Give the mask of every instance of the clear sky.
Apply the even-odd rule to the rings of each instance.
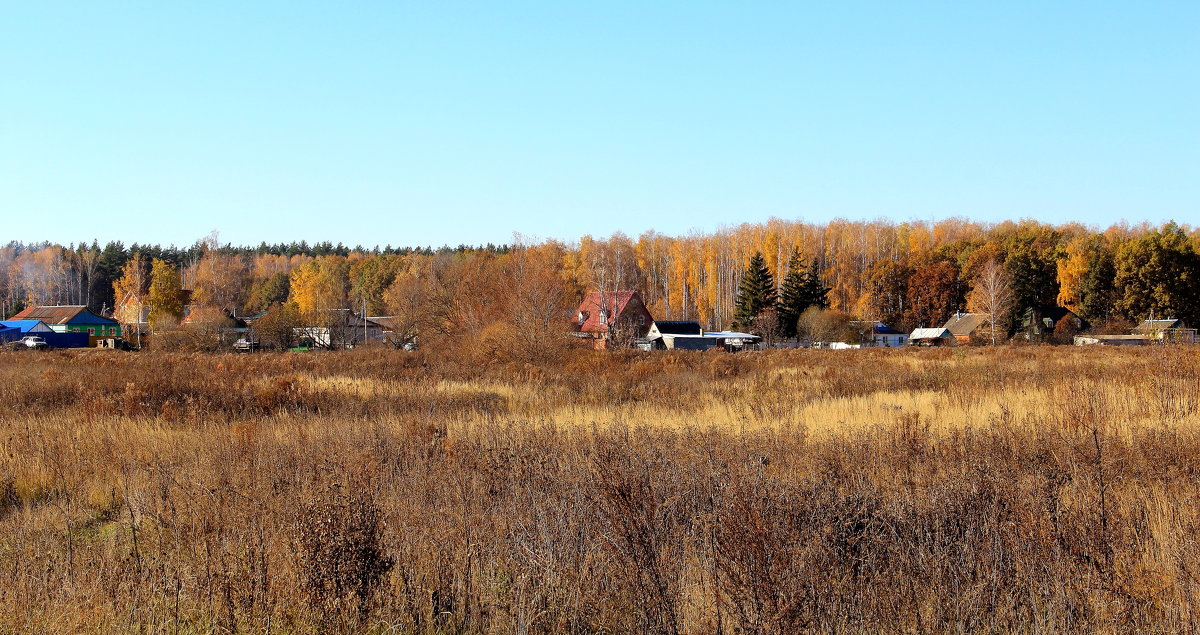
[[[673,235],[768,219],[933,219],[959,215],[986,221],[1030,217],[1052,222],[1200,221],[1200,2],[790,2],[784,3],[640,2],[382,2],[378,3],[210,2],[4,2],[0,31],[0,240],[108,240],[189,244],[214,229],[235,244],[298,240],[405,245],[506,242],[514,233],[565,239],[653,229]]]

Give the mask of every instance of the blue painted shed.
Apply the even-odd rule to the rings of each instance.
[[[12,320],[0,321],[0,327],[9,327],[19,329],[22,334],[41,334],[55,332],[41,320],[30,319],[28,320]]]

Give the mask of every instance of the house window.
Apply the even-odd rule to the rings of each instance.
[[[87,330],[89,335],[95,335],[95,329],[90,327]]]
[[[581,327],[585,322],[586,318],[585,313],[581,311],[578,315],[578,323]]]
[[[607,324],[608,320],[608,310],[601,310],[599,317],[599,323],[603,325],[603,324]]]

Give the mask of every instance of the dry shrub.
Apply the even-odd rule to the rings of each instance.
[[[1197,630],[1195,553],[1200,552],[1200,358],[1190,349],[1090,350],[1069,347],[990,348],[952,351],[784,351],[731,355],[577,351],[560,360],[477,362],[427,351],[362,350],[308,355],[81,352],[69,355],[8,355],[0,368],[0,554],[0,631],[297,632],[1191,632]]]
[[[302,579],[301,584],[309,604],[323,614],[337,614],[344,610],[352,610],[361,621],[368,614],[375,593],[384,577],[394,565],[394,559],[384,553],[383,532],[379,508],[363,490],[334,484],[325,491],[315,495],[301,505],[294,526],[294,542]]]

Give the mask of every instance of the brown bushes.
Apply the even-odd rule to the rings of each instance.
[[[1192,560],[1200,544],[1200,445],[1196,354],[1185,349],[1133,351],[1003,349],[967,351],[773,351],[765,355],[580,354],[557,365],[469,367],[417,353],[356,351],[342,354],[217,356],[140,354],[12,355],[0,359],[0,570],[0,630],[73,631],[77,630],[495,632],[716,632],[1195,631],[1198,584]]]

